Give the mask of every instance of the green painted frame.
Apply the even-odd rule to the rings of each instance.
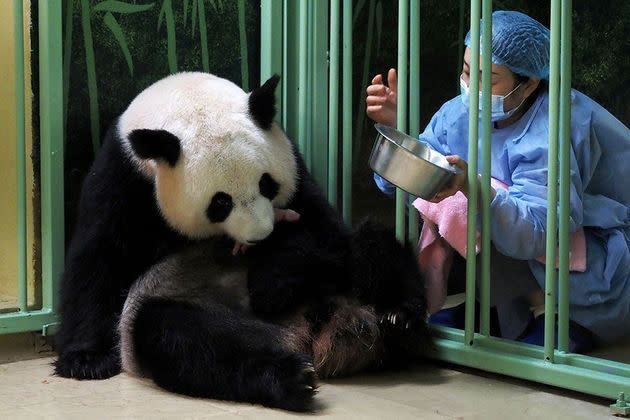
[[[14,0],[15,7],[16,47],[16,82],[17,108],[18,198],[18,256],[19,260],[18,279],[18,298],[19,312],[0,314],[0,334],[14,333],[41,330],[44,335],[51,333],[51,328],[57,322],[56,301],[57,291],[56,287],[63,268],[64,244],[63,181],[63,160],[62,29],[62,0],[39,0],[39,80],[40,96],[39,100],[41,160],[41,221],[42,309],[29,311],[26,305],[26,184],[25,162],[26,156],[25,141],[24,74],[23,1]]]

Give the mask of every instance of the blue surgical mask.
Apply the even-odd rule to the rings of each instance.
[[[491,121],[495,122],[503,120],[508,118],[514,114],[518,110],[525,100],[525,97],[519,105],[509,111],[505,111],[504,104],[505,99],[509,96],[521,86],[521,82],[516,87],[505,96],[499,95],[492,95],[491,100]],[[469,88],[460,76],[460,88],[462,101],[467,108],[469,105]],[[482,111],[482,92],[479,92],[479,110]],[[481,114],[479,114],[480,118]]]

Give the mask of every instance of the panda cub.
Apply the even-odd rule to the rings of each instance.
[[[61,324],[57,339],[56,374],[82,379],[105,378],[118,373],[121,363],[128,372],[150,377],[162,388],[188,395],[251,402],[293,410],[306,410],[311,405],[317,376],[334,376],[411,357],[427,341],[425,289],[409,245],[401,246],[388,230],[369,222],[351,233],[321,193],[293,144],[273,121],[275,114],[275,89],[279,79],[276,75],[249,94],[227,80],[205,73],[178,73],[154,83],[136,97],[108,133],[83,186],[76,231],[68,255],[61,291]],[[300,213],[299,221],[274,223],[274,208],[288,208]],[[251,246],[243,256],[230,255],[234,242]]]

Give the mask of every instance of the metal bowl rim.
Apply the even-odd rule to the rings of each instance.
[[[413,140],[418,141],[418,140],[399,130],[385,125],[380,123],[376,123],[374,127],[378,131],[379,135],[395,146],[401,149],[419,161],[427,163],[431,165],[447,172],[450,174],[457,175],[461,174],[463,171],[458,167],[451,164],[449,168],[443,167],[434,163],[429,160],[424,159],[414,153],[408,149],[400,145],[395,141],[391,139],[382,131],[381,127],[385,127],[396,131],[408,137]],[[430,151],[438,154],[444,157],[445,156],[438,152],[419,142],[423,148],[424,147],[429,148]]]

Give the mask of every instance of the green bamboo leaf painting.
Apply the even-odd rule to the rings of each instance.
[[[202,54],[202,67],[205,72],[209,72],[209,61],[207,35],[207,29],[205,13],[205,6],[203,0],[198,0],[199,16],[199,23],[200,39]]]
[[[197,12],[198,8],[197,1],[199,0],[192,0],[192,14],[191,16],[192,32],[193,37],[195,34],[195,30],[197,19]]]
[[[85,52],[86,60],[88,89],[91,127],[91,134],[94,155],[98,151],[100,143],[100,117],[99,113],[95,58],[92,33],[90,7],[89,0],[81,0],[81,18]]]
[[[160,30],[163,17],[164,17],[165,11],[166,2],[164,1],[162,4],[159,14],[158,19],[157,26],[157,30],[159,33],[159,29]]]
[[[376,39],[377,37],[376,46],[376,56],[378,56],[381,48],[381,43],[383,24],[383,8],[382,1],[379,0],[376,6],[376,32],[377,30]]]
[[[107,12],[104,17],[104,23],[110,30],[114,36],[120,47],[122,51],[128,66],[130,74],[133,78],[133,61],[122,29],[116,19],[111,13],[112,12]]]
[[[151,9],[154,5],[154,3],[144,4],[138,5],[115,0],[106,0],[101,2],[94,6],[93,11],[96,12],[111,12],[127,14],[132,13],[142,12]]]
[[[184,10],[184,28],[186,27],[187,17],[189,2],[189,0],[184,0],[183,4]]]
[[[366,3],[366,0],[359,0],[354,8],[354,11],[352,21],[354,27],[358,18]]]
[[[169,70],[171,73],[176,73],[178,68],[177,62],[176,43],[175,22],[173,9],[171,0],[163,0],[163,1],[158,20],[158,32],[161,25],[161,20],[163,16],[166,22],[167,38],[167,42]]]
[[[63,48],[63,68],[64,66],[63,75],[63,92],[64,122],[63,120],[64,128],[64,133],[67,133],[66,129],[68,117],[69,93],[70,77],[70,65],[72,49],[73,23],[73,0],[66,0],[65,31],[65,36]]]

